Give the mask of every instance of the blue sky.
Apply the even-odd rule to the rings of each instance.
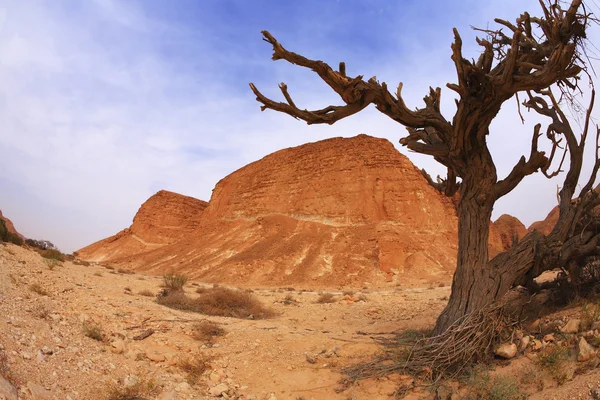
[[[537,1],[388,1],[380,0],[296,1],[149,0],[23,1],[0,0],[0,192],[0,208],[26,236],[51,240],[65,251],[71,251],[114,233],[129,225],[140,204],[161,188],[208,200],[217,181],[240,167],[279,149],[330,137],[366,134],[387,138],[396,144],[405,131],[372,108],[332,126],[311,126],[274,112],[261,112],[247,84],[253,81],[265,95],[280,98],[277,83],[285,81],[299,106],[317,109],[340,100],[312,73],[281,61],[272,62],[270,46],[261,40],[260,30],[267,29],[287,48],[334,65],[345,60],[349,75],[375,76],[393,86],[403,81],[405,101],[414,107],[420,106],[429,86],[442,86],[455,80],[450,54],[452,27],[457,26],[463,37],[466,54],[477,58],[478,51],[470,25],[485,26],[496,17],[513,19],[526,9],[537,11]],[[494,123],[490,143],[501,176],[507,173],[521,154],[527,154],[534,117],[528,117],[526,126],[520,124],[511,100]],[[538,176],[527,179],[521,187],[496,205],[495,217],[508,211],[527,224],[544,217],[555,203],[557,183]],[[414,163],[435,175],[444,171],[428,157],[409,154]],[[443,108],[448,118],[452,115],[452,92],[443,90]]]

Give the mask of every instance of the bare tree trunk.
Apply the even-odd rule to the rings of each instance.
[[[465,180],[461,186],[461,196],[458,206],[458,227],[459,237],[458,244],[457,267],[453,279],[451,295],[448,304],[438,319],[434,331],[434,335],[442,333],[461,317],[473,311],[481,309],[492,301],[489,297],[480,295],[482,290],[486,291],[492,287],[494,283],[486,273],[488,261],[488,249],[489,227],[494,202],[489,200],[490,189],[484,184],[470,184]],[[489,187],[494,183],[488,179]],[[480,183],[480,178],[473,181]],[[490,178],[495,180],[495,176]]]

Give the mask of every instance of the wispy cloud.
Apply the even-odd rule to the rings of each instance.
[[[450,58],[451,28],[457,26],[465,38],[465,53],[478,56],[469,24],[484,25],[495,16],[514,18],[525,6],[518,0],[484,3],[475,1],[391,2],[385,0],[321,2],[242,1],[134,1],[97,0],[76,2],[10,2],[0,6],[0,130],[0,207],[27,236],[50,239],[68,252],[111,234],[128,225],[140,204],[158,189],[168,189],[207,200],[216,182],[227,174],[278,149],[334,136],[351,136],[361,133],[384,137],[397,144],[405,129],[372,109],[332,126],[310,126],[273,112],[261,112],[246,84],[253,80],[265,94],[279,98],[277,83],[286,81],[297,103],[304,107],[319,107],[340,101],[313,73],[282,62],[271,62],[269,46],[260,40],[260,29],[270,29],[287,48],[334,64],[346,60],[349,74],[374,75],[394,86],[402,79],[407,103],[419,107],[429,85],[440,86],[455,79]],[[507,172],[521,154],[527,154],[531,126],[521,127],[512,104],[495,124],[490,138],[501,176]],[[543,217],[554,203],[555,184],[530,177],[518,194],[540,193],[544,202],[513,200],[498,204],[497,212],[510,212],[528,223]],[[414,162],[435,174],[444,172],[432,159],[410,154]],[[452,93],[444,91],[444,108],[450,116],[453,106]],[[530,1],[524,8],[535,8]]]

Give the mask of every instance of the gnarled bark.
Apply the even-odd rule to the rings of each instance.
[[[483,30],[488,37],[476,40],[483,50],[477,61],[470,61],[462,55],[462,40],[456,28],[451,49],[458,82],[446,86],[458,94],[456,111],[452,119],[445,119],[440,110],[441,88],[431,89],[424,99],[425,107],[410,109],[402,99],[402,83],[392,95],[386,84],[373,77],[366,82],[361,75],[348,77],[345,63],[341,63],[337,72],[323,61],[313,60],[287,50],[268,31],[263,31],[264,40],[273,47],[273,60],[283,60],[312,70],[337,93],[345,104],[311,111],[301,109],[295,104],[284,82],[279,85],[286,102],[277,102],[266,97],[251,82],[250,86],[263,110],[270,109],[288,114],[309,124],[331,124],[357,113],[372,104],[381,112],[407,128],[408,134],[399,141],[410,150],[429,155],[448,168],[448,178],[435,186],[450,196],[460,189],[458,262],[449,303],[437,322],[436,333],[442,332],[465,314],[479,310],[499,298],[514,285],[533,276],[536,272],[554,263],[571,262],[571,258],[597,251],[596,237],[581,226],[582,217],[587,219],[598,197],[592,189],[599,164],[597,160],[592,176],[580,194],[582,206],[570,204],[579,178],[589,119],[588,111],[585,131],[578,142],[557,102],[547,88],[557,84],[567,91],[577,89],[577,79],[586,66],[580,55],[589,18],[580,0],[573,0],[566,10],[557,0],[541,1],[543,16],[538,18],[524,13],[513,23],[497,19],[497,23],[508,29],[509,36],[502,30]],[[561,146],[561,138],[565,138],[570,157],[570,165],[561,194],[561,218],[554,232],[545,239],[536,233],[529,235],[518,245],[488,262],[487,243],[491,213],[496,200],[513,190],[526,176],[539,171],[550,177],[560,172],[566,153],[562,157],[561,164],[555,172],[547,172]],[[523,156],[505,179],[498,180],[494,163],[487,146],[489,127],[504,102],[520,92],[528,93],[529,99],[524,106],[552,119],[545,133],[553,145],[549,156],[537,148],[542,132],[542,125],[537,125],[533,133],[529,158]],[[576,232],[586,233],[576,239]],[[565,248],[568,242],[572,248]]]

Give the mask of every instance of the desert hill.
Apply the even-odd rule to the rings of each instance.
[[[503,214],[493,223],[494,229],[499,237],[502,245],[502,251],[508,250],[513,245],[513,241],[522,239],[528,232],[527,228],[517,218],[507,214]]]
[[[449,280],[455,266],[457,243],[457,222],[454,203],[431,187],[418,169],[387,140],[361,135],[351,138],[335,138],[278,151],[244,167],[224,178],[217,184],[207,207],[200,213],[192,206],[193,226],[186,226],[185,233],[169,242],[138,233],[140,215],[162,215],[170,210],[150,201],[158,196],[163,202],[176,203],[180,195],[161,191],[142,206],[130,229],[78,251],[80,258],[135,270],[161,274],[170,270],[182,271],[194,278],[212,282],[280,285],[304,283],[326,286],[375,284],[388,282],[406,284]],[[495,254],[504,248],[499,233],[492,233],[490,253]],[[180,208],[174,222],[191,223],[184,216],[186,209]]]
[[[103,261],[130,256],[134,256],[164,246],[177,242],[197,228],[202,214],[208,203],[194,198],[167,191],[161,190],[146,201],[140,208],[134,218],[132,225],[113,236],[99,241],[77,251],[80,258],[92,261]]]
[[[559,215],[559,206],[555,206],[550,212],[544,220],[535,222],[529,226],[528,231],[538,230],[540,232],[545,235],[548,235],[552,230],[558,221]]]
[[[22,239],[26,238],[18,232],[15,227],[11,220],[6,217],[3,215],[1,209],[0,211],[0,220],[3,220],[7,229],[8,232],[14,234],[18,236]]]

